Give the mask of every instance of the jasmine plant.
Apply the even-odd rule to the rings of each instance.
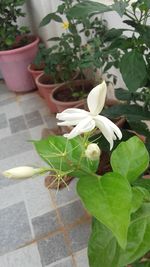
[[[143,174],[149,165],[149,154],[143,142],[136,136],[134,136],[126,141],[121,143],[114,150],[114,144],[117,138],[122,139],[122,134],[119,128],[112,122],[106,118],[98,114],[103,107],[106,94],[106,83],[104,82],[92,89],[88,96],[87,101],[90,112],[79,109],[68,109],[57,115],[58,119],[63,121],[60,125],[70,125],[75,126],[70,133],[63,136],[50,136],[46,139],[32,141],[39,156],[48,164],[46,170],[39,168],[39,174],[44,172],[53,171],[59,188],[60,181],[64,181],[64,177],[68,175],[72,175],[78,178],[77,191],[84,206],[93,218],[91,234],[89,241],[88,247],[89,267],[123,267],[136,261],[148,252],[150,248],[150,200],[149,181],[143,179]],[[96,139],[91,142],[90,139],[96,129],[100,130],[100,139],[103,134],[109,143],[111,151],[111,159],[110,159],[112,170],[101,176],[97,174],[97,170],[99,163],[101,152],[101,147],[99,147]],[[16,178],[19,178],[19,170],[21,179],[26,176],[26,170],[12,169],[3,173],[8,178],[15,177],[15,172],[17,173]],[[33,176],[35,170],[30,171]],[[29,177],[29,173],[27,169],[27,177]]]

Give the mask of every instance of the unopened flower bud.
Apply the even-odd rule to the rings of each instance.
[[[86,157],[90,159],[91,160],[98,160],[101,154],[101,151],[98,145],[94,143],[92,143],[88,145],[86,151],[85,149],[85,153]]]
[[[35,175],[35,174],[39,174],[43,172],[44,172],[44,168],[35,168],[27,166],[21,166],[19,167],[13,168],[3,172],[3,175],[8,178],[12,178],[16,179],[23,178],[29,178]]]

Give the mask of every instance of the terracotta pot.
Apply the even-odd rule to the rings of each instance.
[[[84,86],[91,89],[92,87],[92,82],[87,80],[76,80],[60,85],[53,90],[51,96],[51,100],[56,106],[58,111],[61,112],[66,109],[68,108],[72,108],[77,106],[78,105],[82,105],[84,101],[84,99],[83,99],[72,101],[67,100],[65,102],[63,98],[62,102],[60,99],[58,101],[57,97],[58,93],[60,96],[63,91],[69,92],[70,88],[70,84],[71,85],[75,86],[79,90],[81,90],[81,87],[84,83]],[[89,89],[88,92],[90,91]],[[66,94],[67,96],[67,93]]]
[[[35,69],[34,64],[29,64],[28,66],[28,70],[31,74],[34,80],[41,74],[42,74],[44,70],[42,69],[37,70],[39,69]]]
[[[40,95],[42,95],[44,98],[49,108],[52,113],[56,113],[58,111],[54,102],[52,102],[50,97],[54,88],[57,87],[59,87],[57,86],[61,84],[55,84],[53,83],[51,78],[49,77],[51,76],[46,75],[43,73],[41,74],[37,77],[35,81],[36,81],[36,84],[38,88]]]
[[[0,51],[0,67],[2,75],[9,89],[15,92],[26,92],[34,90],[36,86],[35,85],[34,81],[31,75],[28,71],[27,68],[30,63],[33,62],[34,59],[38,50],[39,37],[30,37],[29,38],[34,40],[29,44],[25,45],[25,46],[5,51]]]

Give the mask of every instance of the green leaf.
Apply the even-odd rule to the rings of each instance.
[[[104,225],[94,218],[93,217],[92,229],[92,233],[89,240],[88,249],[88,254],[90,267],[98,267],[102,266],[107,267],[118,267],[119,256],[117,252],[118,246],[116,240],[109,229],[104,226]]]
[[[124,101],[130,101],[131,99],[131,93],[127,90],[120,88],[116,88],[115,91],[115,95],[117,98],[118,99]]]
[[[132,91],[135,91],[146,84],[147,74],[146,64],[144,60],[143,55],[136,51],[137,50],[133,50],[129,52],[127,52],[125,53],[120,62],[120,70],[123,77],[123,79],[128,89]]]
[[[102,13],[113,10],[107,5],[106,5],[96,2],[87,1],[83,1],[83,2],[77,4],[72,7],[67,14],[69,16],[67,17],[76,18],[83,18],[93,15],[91,14],[95,14]]]
[[[52,19],[57,22],[61,22],[59,23],[63,22],[62,18],[58,15],[55,13],[51,13],[51,19]]]
[[[104,110],[103,110],[102,114],[103,114],[111,118],[116,118],[122,116],[126,117],[129,120],[134,121],[149,120],[150,116],[150,112],[145,110],[144,108],[140,106],[135,104],[134,105],[122,104],[118,104],[120,105],[116,105]]]
[[[128,7],[128,3],[123,1],[124,0],[119,0],[121,1],[117,1],[112,5],[112,9],[116,11],[122,18],[125,12],[127,7]]]
[[[49,14],[45,16],[40,23],[39,27],[40,26],[41,27],[46,25],[50,23],[51,21],[51,14]]]
[[[124,250],[121,249],[120,252],[119,266],[125,266],[130,263],[134,262],[138,259],[142,257],[144,254],[150,250],[150,205],[149,203],[147,204],[143,204],[143,205],[137,212],[134,216],[130,225],[128,233],[128,241],[126,249]]]
[[[141,187],[133,187],[132,190],[133,197],[132,200],[132,212],[136,212],[142,205],[144,197],[144,195],[143,188]]]
[[[120,37],[122,35],[123,31],[124,30],[120,29],[112,28],[113,29],[108,30],[104,36],[104,40],[107,41],[111,41],[115,39],[116,38]]]
[[[149,164],[149,154],[144,144],[138,137],[134,136],[127,141],[125,142],[121,142],[118,146],[113,152],[111,156],[111,164],[113,171],[118,173],[127,178],[130,183],[131,183],[137,179],[147,168]]]
[[[83,152],[85,149],[83,146],[82,139],[83,138],[79,137],[69,140],[66,138],[62,136],[50,136],[46,139],[44,139],[37,141],[32,141],[34,145],[36,150],[42,159],[47,163],[54,168],[58,170],[61,169],[61,171],[65,172],[70,171],[73,175],[77,176],[85,171],[91,172],[96,172],[98,165],[99,161],[91,161],[85,157],[83,157]],[[80,166],[80,170],[78,169]]]
[[[80,179],[77,185],[77,189],[78,193],[82,200],[85,206],[90,213],[91,214],[112,231],[118,242],[122,248],[125,248],[127,239],[127,233],[130,220],[132,193],[131,188],[127,180],[119,174],[115,173],[108,173],[101,177],[95,178],[90,176],[86,176],[85,178]]]
[[[90,267],[98,267],[102,266],[109,267],[122,267],[134,262],[140,258],[146,253],[150,250],[150,204],[143,204],[143,205],[134,216],[130,224],[128,233],[127,246],[125,250],[121,249],[118,245],[110,230],[98,221],[96,220],[93,221],[92,233],[90,238],[88,251],[89,257]]]
[[[40,27],[44,26],[50,23],[52,19],[53,20],[54,20],[58,22],[62,22],[62,18],[56,14],[55,13],[51,13],[47,15],[42,19],[42,20],[40,24]]]
[[[132,130],[133,130],[139,134],[140,134],[146,137],[150,137],[150,132],[149,128],[147,124],[141,121],[133,121],[129,119],[128,122]]]

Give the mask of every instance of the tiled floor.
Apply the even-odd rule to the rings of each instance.
[[[0,267],[88,267],[88,262],[86,254],[86,248],[88,239],[90,232],[90,219],[83,208],[81,203],[77,196],[75,188],[76,184],[76,179],[72,180],[69,186],[69,190],[66,188],[59,191],[57,195],[55,190],[48,190],[44,185],[44,177],[38,177],[33,179],[23,180],[9,180],[5,178],[0,173]],[[42,164],[41,160],[35,152],[29,140],[41,138],[41,133],[44,128],[56,128],[55,116],[51,114],[46,105],[37,92],[30,93],[22,95],[13,93],[7,90],[5,85],[1,80],[0,85],[0,171],[21,165],[37,165]]]

